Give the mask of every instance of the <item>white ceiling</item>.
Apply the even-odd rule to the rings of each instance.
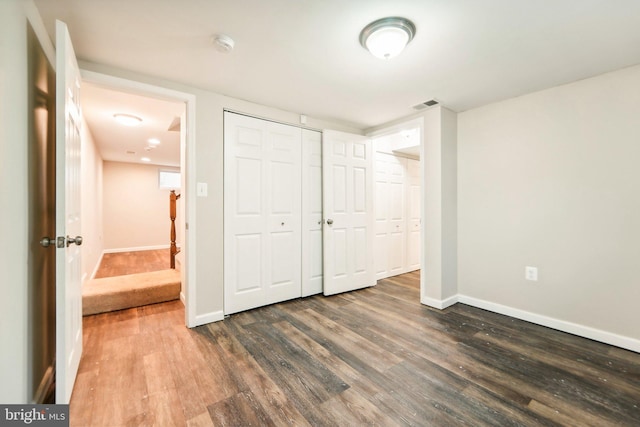
[[[85,83],[82,87],[81,99],[83,114],[103,160],[110,161],[141,163],[178,167],[180,166],[180,131],[168,131],[175,119],[179,126],[179,118],[186,108],[183,103],[165,101],[116,91],[98,86]],[[116,122],[113,115],[118,113],[136,116],[142,119],[140,125],[133,127],[125,126]],[[160,141],[160,145],[154,145],[147,142],[151,138],[155,138]],[[148,162],[141,161],[143,157],[149,158]]]
[[[432,98],[458,112],[489,103],[640,63],[640,0],[266,0],[35,0],[52,39],[56,17],[67,23],[79,58],[191,85],[235,97],[323,119],[333,120],[364,129],[413,113],[412,106]],[[390,61],[376,59],[359,45],[358,36],[364,26],[375,19],[394,15],[409,18],[416,24],[417,34],[404,53]],[[211,35],[222,32],[235,39],[235,50],[226,55],[216,51],[211,43]]]

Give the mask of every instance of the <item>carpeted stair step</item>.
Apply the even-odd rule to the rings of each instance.
[[[178,299],[180,295],[181,285],[180,271],[170,269],[154,272],[133,274],[129,275],[95,279],[87,281],[83,287],[83,316],[112,311]]]

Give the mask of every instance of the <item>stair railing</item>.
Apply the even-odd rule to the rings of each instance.
[[[171,241],[170,248],[170,268],[175,270],[175,261],[176,255],[181,251],[177,248],[176,241],[176,230],[175,226],[176,212],[176,200],[180,199],[180,195],[176,195],[175,190],[171,190],[170,195],[170,216],[171,224],[170,237]]]

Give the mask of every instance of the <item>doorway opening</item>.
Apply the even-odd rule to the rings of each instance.
[[[376,279],[380,280],[405,274],[414,278],[420,274],[422,245],[422,213],[421,204],[422,168],[420,156],[421,149],[421,125],[416,122],[410,122],[393,128],[381,131],[372,137],[374,152],[375,194],[376,205],[375,210],[375,263]]]
[[[95,244],[84,248],[86,255],[83,264],[83,314],[87,315],[178,299],[187,305],[188,252],[186,241],[187,207],[188,200],[186,188],[187,142],[187,113],[191,96],[91,72],[83,72],[83,86],[82,107],[87,129],[86,142],[83,153],[83,202],[83,234]],[[119,114],[133,122],[122,124],[117,121]],[[188,306],[185,312],[188,320],[189,312]]]

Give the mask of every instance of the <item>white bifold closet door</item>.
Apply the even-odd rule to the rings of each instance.
[[[302,221],[302,296],[305,297],[323,292],[323,238],[322,234],[323,226],[322,171],[322,136],[321,132],[302,129],[302,210],[303,214]]]
[[[306,253],[312,251],[320,255],[322,241],[308,242],[310,231],[318,226],[318,214],[303,214],[303,186],[310,192],[311,168],[303,166],[303,129],[233,113],[225,112],[224,121],[224,306],[225,315],[303,296],[303,282],[308,284],[313,276],[313,286],[322,288],[322,276],[318,272],[321,262]],[[305,196],[305,209],[318,204],[313,193]],[[319,135],[311,135],[305,132],[309,146],[320,144]],[[303,266],[308,277],[303,278]],[[313,290],[306,289],[306,293],[311,294]],[[322,192],[319,187],[315,192]]]

